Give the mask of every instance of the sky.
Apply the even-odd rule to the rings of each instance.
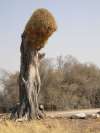
[[[58,29],[57,30],[49,39],[47,44],[44,49],[41,50],[46,53],[46,58],[50,58],[54,57],[55,58],[58,56],[63,55],[61,56],[71,55],[77,58],[81,63],[89,62],[93,63],[100,67],[100,35],[100,0],[0,0],[0,68],[12,72],[19,71],[20,65],[20,53],[21,35],[23,32],[25,25],[33,12],[37,9],[40,8],[45,8],[49,10],[54,16],[57,22]]]

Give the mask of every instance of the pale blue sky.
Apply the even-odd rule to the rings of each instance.
[[[20,56],[19,49],[21,41],[20,38],[22,32],[23,32],[25,24],[26,24],[33,11],[37,9],[38,8],[46,8],[52,12],[56,19],[58,25],[58,29],[52,37],[48,40],[48,44],[46,46],[43,50],[46,54],[46,57],[56,57],[60,55],[70,55],[68,54],[75,56],[79,61],[83,63],[86,62],[92,62],[100,67],[100,14],[100,0],[0,0],[0,68],[3,68],[10,71],[15,71],[19,70],[20,60]]]

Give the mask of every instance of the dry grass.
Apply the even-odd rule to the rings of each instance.
[[[25,29],[23,35],[24,36],[26,36],[28,41],[28,46],[30,46],[36,49],[40,49],[44,47],[46,42],[51,35],[57,30],[57,27],[56,22],[54,17],[47,9],[41,8],[39,9],[38,9],[33,13],[25,27]]]
[[[75,120],[59,119],[47,119],[43,120],[36,120],[29,122],[25,122],[21,123],[10,121],[4,121],[0,123],[0,133],[100,133],[100,119],[88,120]]]

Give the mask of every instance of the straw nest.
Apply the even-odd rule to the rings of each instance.
[[[41,9],[36,10],[31,17],[26,25],[25,29],[23,34],[28,38],[28,43],[29,41],[28,45],[32,46],[34,48],[39,50],[45,46],[45,43],[52,34],[52,33],[56,31],[57,28],[55,20],[52,14],[46,9],[41,8]]]

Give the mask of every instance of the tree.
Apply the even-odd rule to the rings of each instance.
[[[38,97],[40,89],[41,84],[39,72],[39,65],[41,60],[44,56],[44,54],[40,54],[39,51],[42,47],[43,48],[45,43],[52,34],[56,29],[56,25],[55,20],[51,13],[49,13],[49,11],[45,9],[38,9],[38,10],[34,12],[32,16],[28,22],[22,35],[22,41],[20,49],[21,53],[21,64],[19,78],[19,101],[20,103],[16,110],[17,111],[12,112],[12,114],[11,116],[17,112],[18,113],[18,117],[22,117],[25,116],[26,113],[28,117],[28,119],[39,118],[41,117],[41,113],[39,109],[38,101]]]

